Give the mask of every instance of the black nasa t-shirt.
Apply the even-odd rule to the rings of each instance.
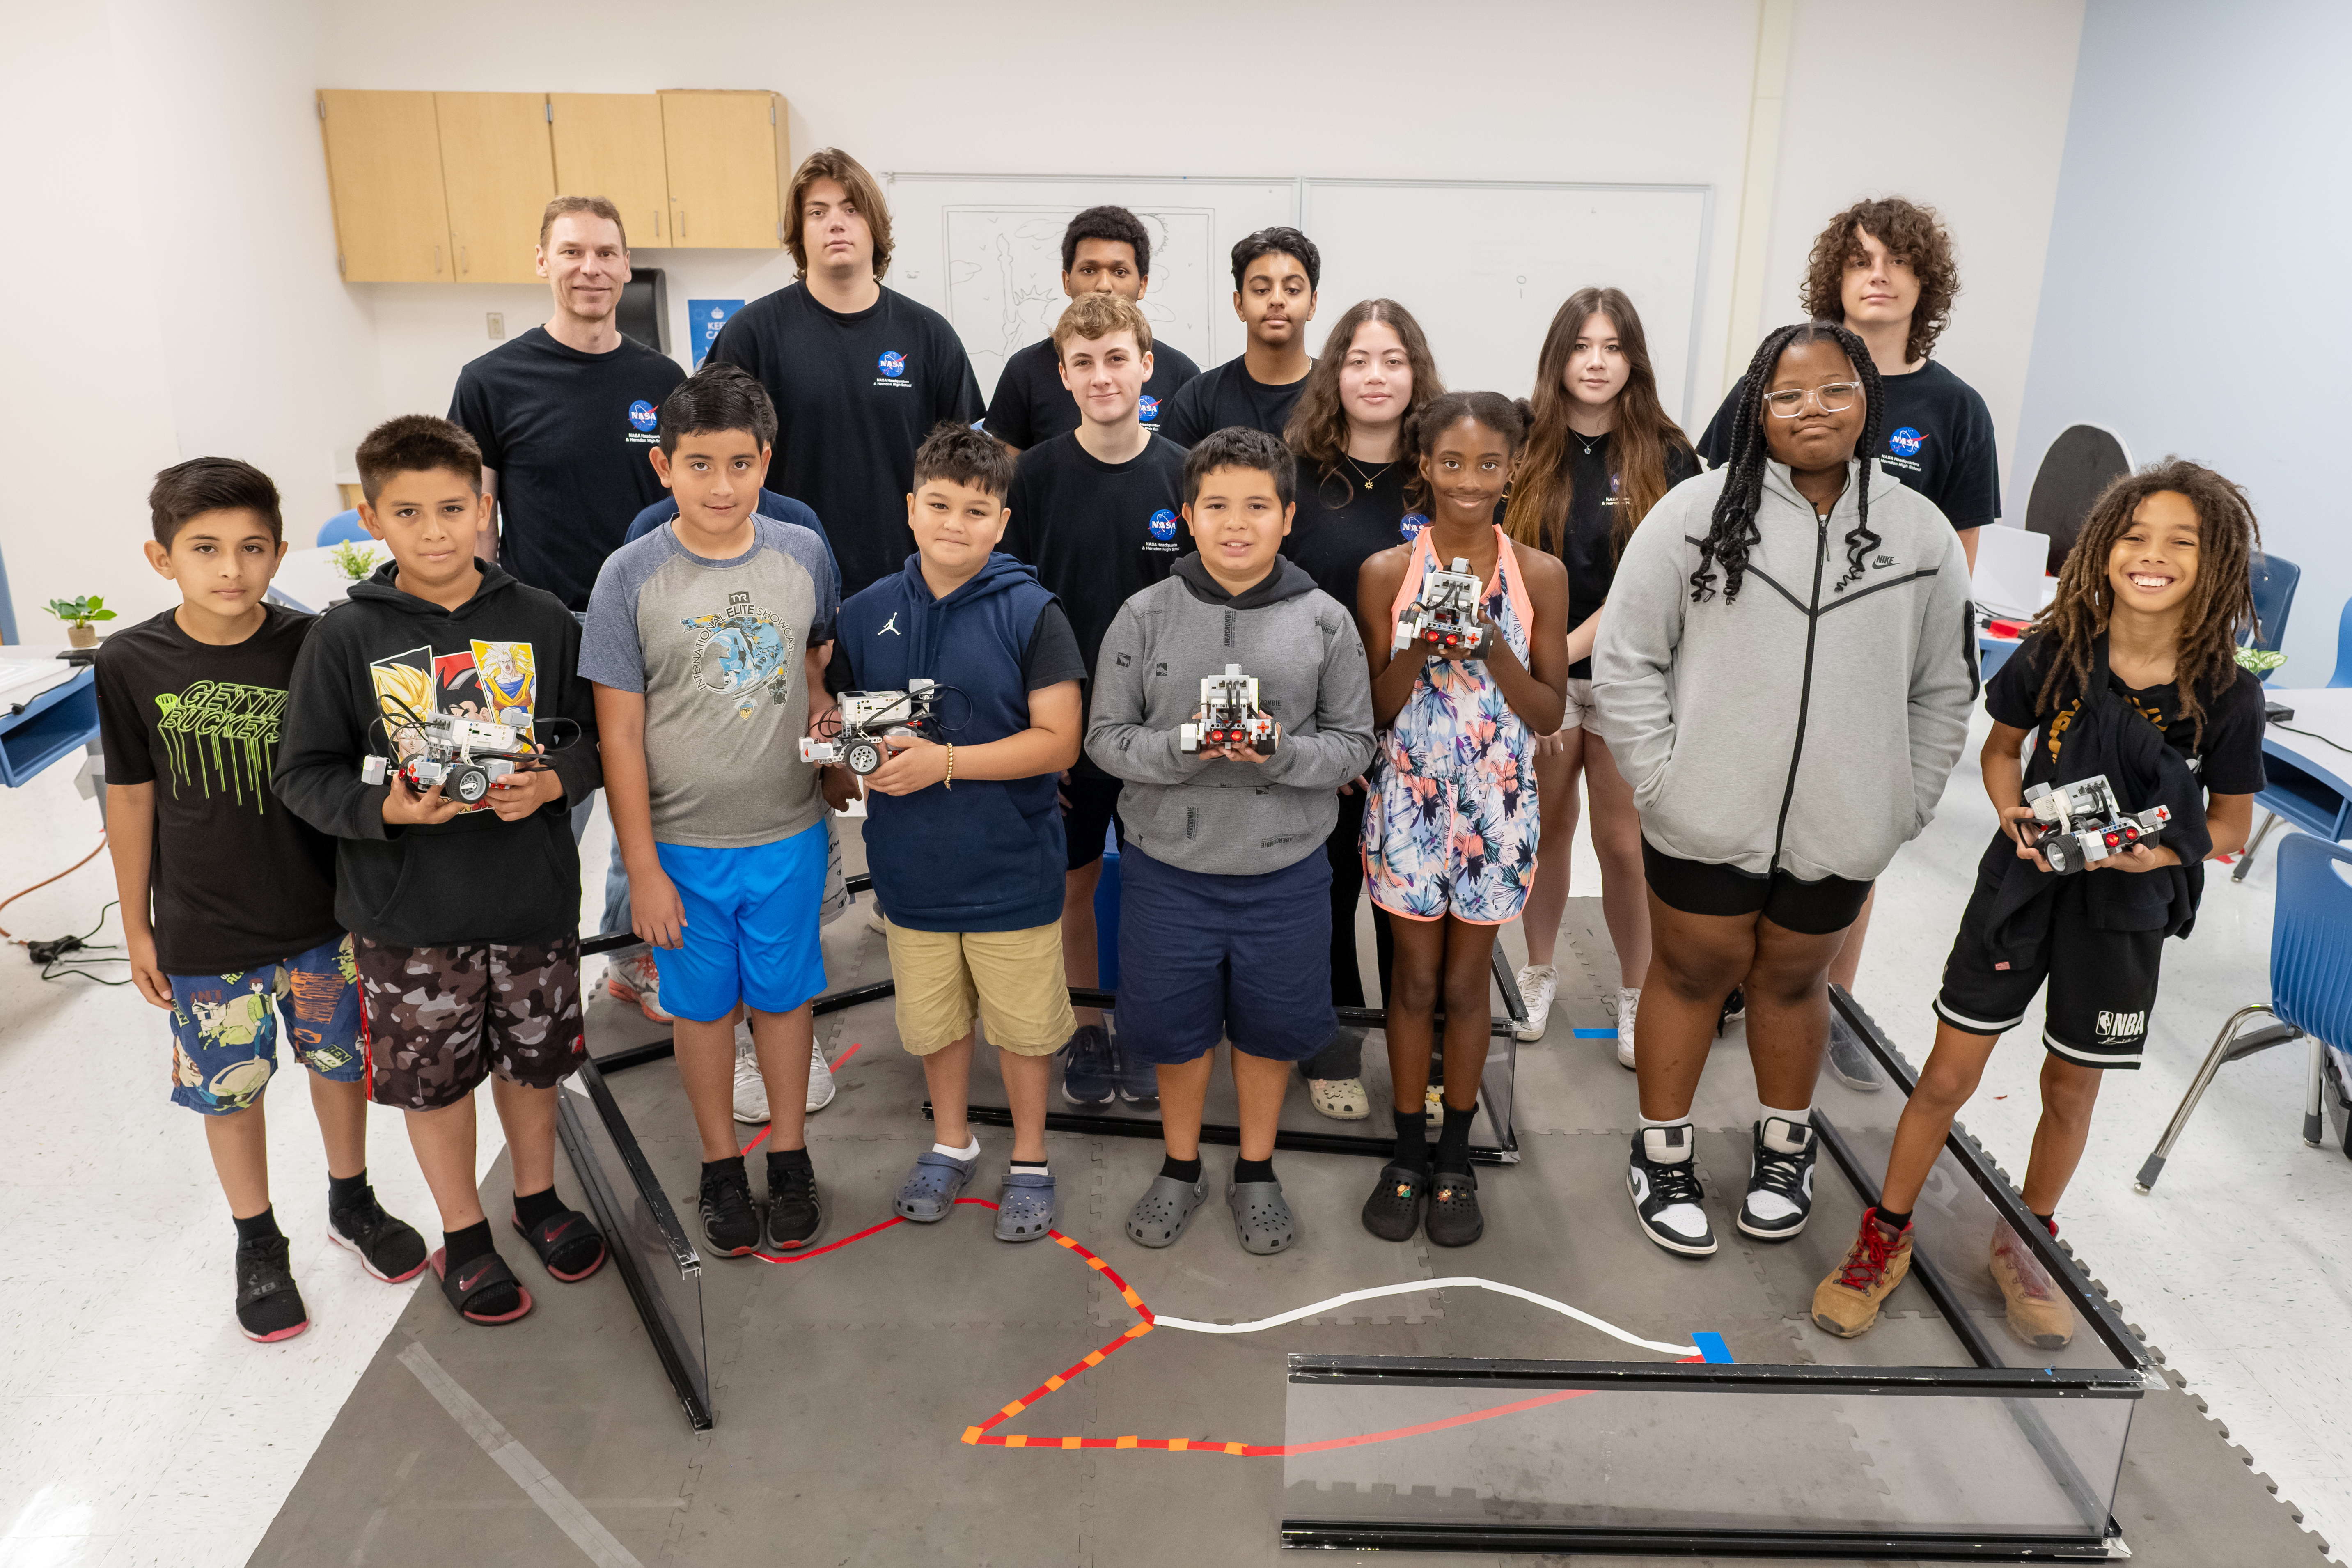
[[[1062,384],[1054,342],[1048,339],[1018,351],[1008,358],[988,406],[986,428],[1000,439],[1023,451],[1078,428],[1081,418],[1076,398]],[[1143,386],[1138,412],[1139,423],[1159,431],[1169,403],[1181,388],[1202,374],[1193,361],[1168,344],[1156,342],[1151,349],[1152,373]]]
[[[1403,489],[1413,464],[1402,458],[1385,464],[1339,464],[1334,475],[1323,475],[1318,463],[1303,458],[1298,463],[1295,512],[1290,531],[1283,542],[1283,553],[1315,579],[1317,585],[1353,615],[1357,612],[1359,574],[1367,557],[1414,538],[1427,519],[1408,508]]]
[[[2201,695],[2203,731],[2200,743],[2195,721],[2183,716],[2177,682],[2134,689],[2110,672],[2109,688],[2127,706],[2161,728],[2167,744],[2187,761],[2209,795],[2258,795],[2265,784],[2263,744],[2266,707],[2261,679],[2244,668],[2234,668],[2226,686]],[[2066,720],[2080,705],[2062,681],[2061,698],[2047,713],[2037,706],[2052,647],[2043,634],[2032,634],[1986,684],[1986,710],[1996,721],[2034,733],[2032,745],[2048,748],[2053,759],[2063,752]],[[1998,877],[2016,856],[2007,835],[1997,833],[1980,865],[1980,873]],[[2188,868],[2192,900],[2200,893],[2203,878],[2201,865]]]
[[[96,695],[109,784],[154,784],[152,922],[161,969],[173,975],[239,973],[295,956],[336,939],[334,843],[281,804],[270,785],[294,664],[317,618],[267,603],[263,625],[250,638],[227,647],[202,643],[182,632],[171,610],[104,639],[95,663]]]
[[[1568,571],[1570,595],[1568,626],[1572,630],[1603,608],[1617,566],[1611,542],[1622,499],[1622,488],[1608,434],[1588,439],[1570,432],[1566,468],[1570,489],[1562,561]],[[1699,472],[1697,459],[1687,448],[1668,441],[1664,464],[1669,489]],[[1570,679],[1591,679],[1590,658],[1570,666]]]
[[[1021,454],[1008,502],[1012,516],[1000,549],[1036,568],[1041,584],[1058,597],[1069,618],[1090,681],[1102,638],[1126,599],[1166,578],[1175,560],[1193,548],[1182,514],[1184,451],[1161,436],[1151,437],[1143,453],[1121,464],[1104,463],[1087,453],[1075,434],[1057,437]],[[1106,776],[1083,752],[1074,771],[1094,777]]]
[[[1957,531],[1990,525],[2000,517],[1998,462],[1992,421],[1982,397],[1953,373],[1931,359],[1917,372],[1881,378],[1887,407],[1880,425],[1879,468],[1932,501]],[[1744,389],[1744,379],[1727,396],[1698,442],[1698,451],[1711,466],[1719,466],[1729,458],[1729,423]]]
[[[916,547],[905,520],[915,452],[932,426],[947,419],[969,425],[982,417],[982,403],[964,350],[951,326],[939,313],[886,287],[866,310],[845,314],[826,309],[798,282],[743,307],[722,328],[709,358],[742,366],[761,382],[774,404],[780,427],[765,486],[807,503],[822,519],[841,573],[845,597],[898,570]]]
[[[1160,432],[1179,446],[1188,448],[1216,429],[1239,426],[1255,428],[1281,437],[1293,408],[1303,393],[1307,377],[1279,387],[1261,383],[1249,375],[1242,356],[1199,374],[1179,392],[1161,417]]]
[[[630,339],[606,353],[590,354],[570,348],[537,327],[463,367],[446,416],[472,435],[493,471],[502,522],[499,563],[520,582],[552,593],[574,611],[584,610],[602,563],[624,541],[625,530],[637,512],[667,493],[651,467],[659,403],[687,374],[677,362]]]

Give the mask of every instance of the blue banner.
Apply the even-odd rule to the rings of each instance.
[[[701,368],[724,323],[745,303],[740,300],[689,300],[688,308],[694,369]]]

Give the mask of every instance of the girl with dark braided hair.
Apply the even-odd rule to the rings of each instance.
[[[2061,574],[2053,602],[1988,687],[1986,706],[1995,723],[1980,755],[1985,787],[2000,816],[1935,1000],[1937,1043],[1898,1122],[1878,1207],[1866,1213],[1847,1259],[1818,1287],[1811,1313],[1821,1328],[1848,1338],[1865,1332],[1910,1265],[1912,1210],[1958,1110],[1968,1101],[2000,1035],[2019,1026],[2047,978],[2041,1116],[2021,1193],[2030,1210],[2055,1234],[2054,1209],[2085,1146],[2090,1117],[2105,1070],[2137,1068],[2156,996],[2164,938],[2189,931],[2202,886],[2202,861],[2243,847],[2263,779],[2263,687],[2234,658],[2237,637],[2254,623],[2251,580],[2259,531],[2243,492],[2217,472],[2175,458],[2116,480],[2095,504]],[[2154,841],[2092,860],[2089,874],[2053,877],[2022,787],[2077,784],[2102,776],[2124,812],[2166,804],[2172,815]],[[2066,1344],[2074,1327],[2071,1310],[2019,1237],[2004,1224],[1994,1231],[1990,1260],[2015,1335],[2039,1349]]]
[[[1864,453],[1875,432],[1880,384],[1867,351],[1845,328],[1817,321],[1772,332],[1752,360],[1727,465],[1669,490],[1625,545],[1593,654],[1593,695],[1600,729],[1640,808],[1654,946],[1634,1039],[1643,1127],[1633,1140],[1627,1187],[1648,1236],[1663,1248],[1690,1256],[1717,1250],[1696,1174],[1690,1108],[1727,996],[1742,988],[1759,1104],[1739,1230],[1767,1242],[1795,1237],[1809,1218],[1816,1144],[1810,1111],[1830,1022],[1826,973],[1877,874],[1929,818],[1963,743],[1978,682],[1965,555],[1947,520],[1920,495],[1874,478]]]

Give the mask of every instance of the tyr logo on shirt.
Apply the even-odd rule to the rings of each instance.
[[[2103,1011],[2098,1012],[2096,1023],[2097,1041],[2100,1045],[2118,1044],[2141,1038],[2145,1033],[2147,1015],[2145,1010],[2131,1012]]]

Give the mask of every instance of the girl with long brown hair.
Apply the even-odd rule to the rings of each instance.
[[[1366,558],[1412,537],[1423,526],[1415,435],[1419,412],[1444,391],[1422,329],[1407,310],[1393,300],[1374,298],[1353,304],[1336,322],[1292,413],[1284,436],[1298,459],[1297,512],[1283,552],[1344,607],[1355,605],[1360,567]],[[1366,798],[1360,783],[1341,786],[1339,819],[1326,847],[1332,868],[1331,987],[1334,1005],[1361,1007],[1366,1001],[1356,947],[1356,907],[1363,886],[1358,846]],[[1363,1030],[1341,1026],[1329,1047],[1303,1066],[1315,1110],[1336,1120],[1364,1120],[1371,1109],[1360,1072]],[[1391,945],[1385,919],[1375,911],[1380,973],[1389,973]]]
[[[1601,868],[1603,912],[1620,965],[1617,1058],[1632,1068],[1636,1007],[1651,952],[1638,813],[1605,742],[1583,724],[1591,709],[1590,656],[1620,553],[1640,521],[1669,489],[1699,471],[1689,440],[1662,407],[1641,321],[1628,296],[1615,288],[1588,288],[1572,294],[1554,317],[1539,353],[1528,447],[1507,506],[1506,528],[1515,541],[1558,554],[1569,569],[1570,666],[1567,716],[1559,731],[1538,740],[1537,777],[1545,806],[1537,870],[1523,919],[1529,962],[1517,978],[1528,1015],[1518,1037],[1530,1041],[1543,1036],[1557,986],[1554,953],[1570,888],[1570,848],[1578,818],[1577,779],[1581,773],[1591,797],[1592,843]]]

